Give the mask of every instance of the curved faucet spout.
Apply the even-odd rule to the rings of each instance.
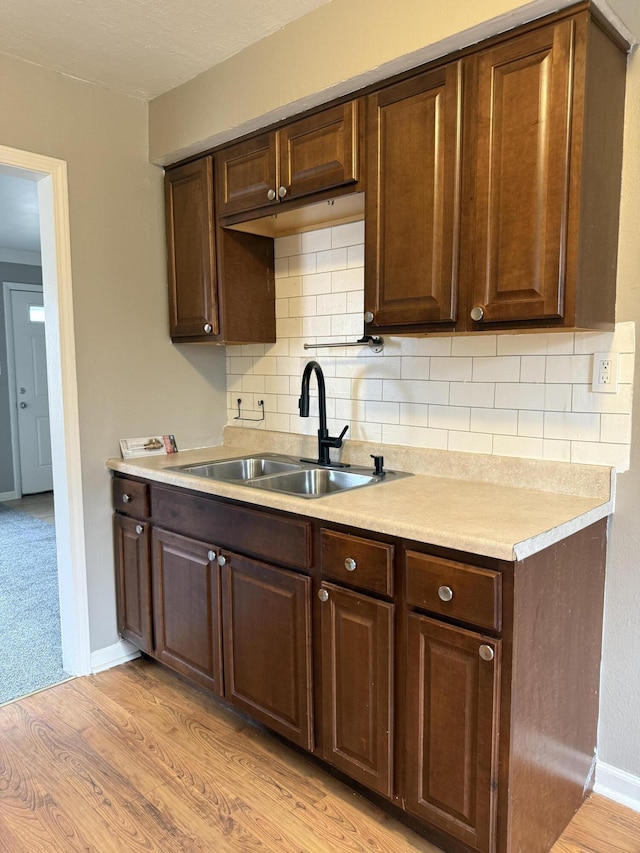
[[[318,452],[318,463],[324,465],[330,465],[330,456],[329,451],[330,447],[338,448],[342,446],[342,439],[349,426],[344,429],[339,437],[329,437],[326,420],[326,394],[324,376],[321,366],[315,361],[311,361],[306,364],[303,372],[301,388],[301,395],[298,402],[300,417],[309,417],[309,389],[311,374],[315,372],[318,391],[319,409]]]

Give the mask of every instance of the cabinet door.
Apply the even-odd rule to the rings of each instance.
[[[156,658],[218,694],[222,694],[221,626],[219,569],[209,545],[175,534],[154,527],[152,535],[154,603],[154,614],[156,638]]]
[[[359,169],[358,154],[358,101],[353,101],[323,111],[290,124],[278,131],[279,165],[279,196],[288,199],[295,198],[357,182]]]
[[[311,637],[311,578],[231,554],[225,554],[226,562],[223,577],[225,634],[225,697],[253,717],[306,749],[313,749]]]
[[[216,181],[218,192],[219,215],[224,216],[276,204],[278,199],[276,192],[276,174],[277,160],[276,137],[273,131],[249,139],[218,152],[216,156]]]
[[[114,525],[118,628],[121,635],[147,653],[153,652],[151,589],[151,574],[149,548],[149,526],[143,522],[117,514],[114,514]]]
[[[499,663],[500,641],[411,613],[408,617],[407,695],[406,809],[424,820],[444,830],[473,848],[486,853],[495,849],[498,717],[500,667]]]
[[[365,309],[373,314],[372,328],[383,326],[411,326],[433,323],[451,323],[455,320],[458,282],[459,226],[461,92],[459,64],[452,64],[384,89],[370,96],[367,105],[367,132],[368,160],[366,210]]]
[[[353,778],[387,797],[392,796],[393,694],[393,645],[394,605],[352,592],[335,585],[323,582],[320,591],[321,597],[328,596],[321,607],[323,736],[322,757]]]
[[[483,311],[482,323],[563,317],[566,254],[568,237],[570,113],[573,75],[573,22],[565,21],[531,32],[484,51],[469,61],[477,70],[476,166],[475,185],[476,210],[473,242],[472,299],[470,307]]]
[[[171,337],[178,340],[184,337],[215,335],[219,332],[214,236],[213,177],[212,158],[208,156],[188,164],[167,171],[165,177],[165,203],[169,290],[170,330]]]

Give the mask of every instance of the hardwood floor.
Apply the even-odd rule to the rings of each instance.
[[[97,675],[70,681],[0,708],[0,853],[38,853],[46,851],[91,851],[97,853],[200,851],[258,851],[280,853],[331,853],[369,851],[384,853],[437,853],[431,845],[280,742],[211,702],[206,696],[150,661],[139,660]],[[596,796],[586,803],[555,847],[552,853],[640,853],[640,816]]]

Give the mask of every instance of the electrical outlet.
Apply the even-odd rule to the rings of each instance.
[[[592,391],[598,393],[616,393],[618,390],[618,374],[619,354],[614,352],[606,353],[594,353],[593,360],[592,387]]]

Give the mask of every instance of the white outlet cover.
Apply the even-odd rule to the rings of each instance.
[[[618,392],[619,352],[601,352],[593,354],[592,387],[592,392],[597,393],[608,393],[613,394]],[[601,364],[608,360],[611,364],[608,382],[601,382]]]

